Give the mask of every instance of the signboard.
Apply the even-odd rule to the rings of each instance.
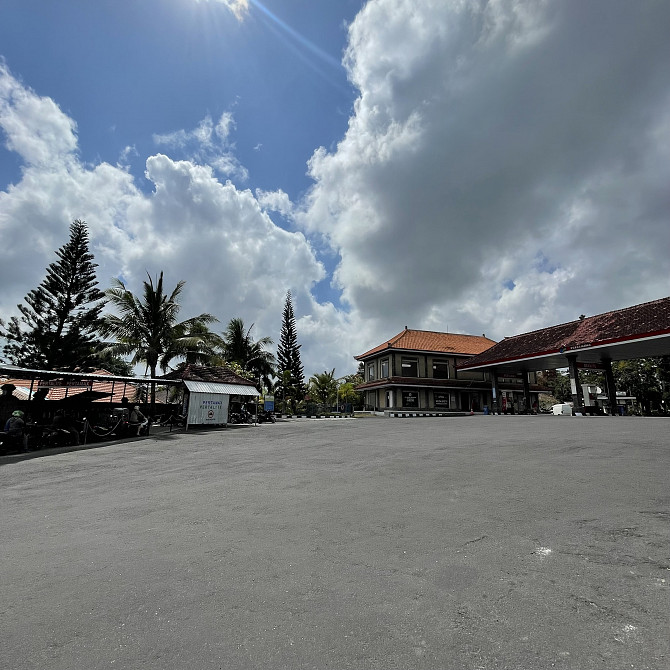
[[[602,371],[606,370],[606,365],[599,363],[577,362],[577,367],[581,369]]]
[[[449,399],[449,393],[439,392],[434,392],[434,403],[435,407],[449,408],[450,404]]]
[[[222,425],[227,423],[228,415],[229,395],[225,394],[218,394],[191,392],[188,405],[188,424],[197,425]]]
[[[413,391],[402,391],[402,399],[403,407],[418,408],[418,393]]]
[[[264,407],[265,411],[274,412],[274,395],[265,395],[264,398]]]
[[[498,385],[505,384],[511,384],[517,386],[522,383],[523,379],[516,376],[509,376],[508,375],[504,376],[498,377]]]
[[[53,379],[51,380],[42,380],[38,382],[37,388],[69,387],[72,388],[88,388],[92,386],[92,381],[70,381],[63,379]]]
[[[524,375],[524,371],[509,371],[495,375],[497,379],[506,379],[515,378],[522,379]]]

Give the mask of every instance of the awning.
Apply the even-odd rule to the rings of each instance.
[[[12,377],[19,379],[35,379],[46,380],[50,379],[79,380],[85,380],[109,382],[117,381],[138,384],[142,384],[154,382],[160,385],[176,385],[180,383],[180,380],[144,377],[133,377],[107,374],[85,373],[81,372],[63,371],[43,370],[28,368],[23,368],[18,366],[0,363],[0,372]],[[63,386],[67,386],[66,382]]]
[[[259,396],[259,392],[254,386],[248,385],[192,381],[184,380],[184,383],[189,392],[234,395]]]

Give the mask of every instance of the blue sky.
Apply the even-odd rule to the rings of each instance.
[[[448,0],[66,0],[4,0],[0,5],[0,228],[4,248],[0,316],[6,319],[39,281],[75,217],[88,221],[101,287],[120,276],[136,291],[145,277],[165,270],[167,286],[185,279],[183,317],[208,310],[225,325],[234,316],[256,324],[256,333],[278,339],[284,295],[292,290],[307,375],[334,368],[339,375],[355,370],[354,356],[409,327],[501,337],[670,295],[670,238],[668,188],[670,180],[670,40],[670,3],[598,0],[546,3],[523,0],[465,3]]]
[[[81,158],[85,161],[115,161],[126,146],[134,146],[138,153],[131,162],[134,174],[143,175],[143,157],[154,149],[152,136],[197,125],[206,113],[217,119],[223,112],[233,112],[237,120],[234,140],[238,159],[248,168],[251,186],[270,190],[281,187],[294,199],[309,186],[305,164],[316,146],[330,146],[344,134],[355,96],[341,61],[346,39],[346,23],[352,20],[361,2],[331,2],[323,0],[253,3],[243,24],[222,4],[213,0],[109,0],[52,3],[44,0],[8,0],[3,3],[0,42],[8,66],[41,95],[52,97],[77,123]],[[2,180],[18,178],[18,162],[3,154]]]

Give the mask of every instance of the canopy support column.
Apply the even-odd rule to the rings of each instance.
[[[566,356],[568,362],[569,376],[570,380],[573,408],[575,412],[581,411],[583,404],[583,394],[579,379],[579,371],[577,365],[577,354],[570,354]]]
[[[500,415],[499,402],[500,393],[499,391],[497,371],[494,367],[491,371],[492,389],[492,395],[493,405],[492,410],[493,414],[497,414]]]
[[[604,367],[607,390],[607,395],[608,395],[610,414],[615,417],[617,413],[617,406],[616,387],[612,368],[611,359],[603,359],[602,363]]]
[[[528,371],[523,371],[522,381],[523,383],[523,390],[525,405],[525,413],[529,413],[531,408],[530,386],[529,379],[529,375]]]

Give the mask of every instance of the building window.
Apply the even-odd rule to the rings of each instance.
[[[442,360],[434,360],[433,363],[433,378],[440,379],[449,379],[449,366],[448,361]]]
[[[434,392],[434,407],[439,408],[448,409],[450,406],[450,402],[449,393],[445,392]]]
[[[409,377],[418,377],[418,359],[401,358],[401,364],[402,376]]]
[[[385,359],[381,361],[381,372],[380,376],[383,380],[383,378],[388,378],[389,376],[389,359]]]
[[[367,367],[367,381],[371,381],[375,379],[375,376],[374,363],[370,363]]]
[[[403,407],[412,408],[418,408],[418,391],[402,391],[402,403]]]

